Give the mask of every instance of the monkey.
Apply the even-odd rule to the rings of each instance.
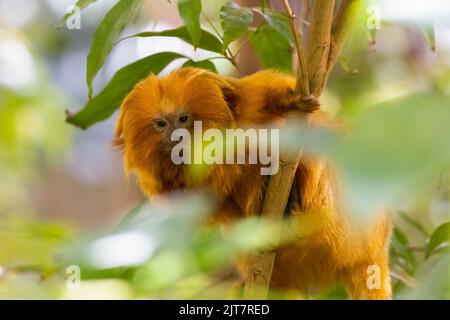
[[[208,167],[207,172],[199,179],[190,179],[183,165],[175,165],[171,160],[171,151],[175,143],[169,138],[176,128],[191,129],[194,121],[202,121],[203,128],[245,128],[273,123],[284,123],[289,114],[297,112],[300,101],[295,91],[296,79],[292,76],[273,70],[265,70],[239,79],[220,75],[201,69],[185,67],[176,70],[163,77],[151,75],[137,84],[124,100],[121,107],[115,131],[114,144],[120,148],[123,155],[125,171],[135,173],[143,192],[151,199],[173,191],[205,189],[210,191],[220,204],[221,208],[212,218],[214,223],[227,225],[238,219],[256,215],[264,196],[266,178],[259,173],[259,165],[243,164],[221,164]],[[342,207],[342,194],[337,175],[326,159],[307,154],[302,157],[296,172],[290,198],[294,199],[290,209],[290,219],[294,219],[293,227],[300,236],[293,241],[277,248],[270,286],[273,290],[295,291],[304,296],[327,290],[338,284],[343,285],[351,299],[391,299],[391,291],[388,261],[388,250],[391,225],[388,215],[383,213],[373,217],[369,223],[359,226]],[[309,114],[311,126],[333,126],[336,122],[324,112],[318,110]],[[242,280],[248,276],[248,260],[244,259],[236,264]]]

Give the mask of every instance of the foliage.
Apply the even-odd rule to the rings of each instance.
[[[321,150],[316,141],[324,141],[322,136],[309,136],[305,139],[297,139],[302,135],[295,131],[291,138],[286,139],[285,144],[290,147],[301,143],[308,148],[308,142],[315,152],[324,152],[335,158],[340,165],[347,183],[349,201],[356,212],[372,212],[379,203],[390,203],[396,207],[410,193],[421,192],[414,188],[422,185],[439,172],[450,156],[450,146],[447,139],[439,140],[434,137],[449,135],[447,120],[450,116],[448,107],[444,107],[447,97],[436,91],[393,101],[383,105],[374,105],[366,112],[351,119],[356,125],[354,134],[348,139],[326,143]],[[180,13],[186,23],[186,27],[158,32],[144,32],[133,36],[142,37],[166,36],[179,38],[194,46],[221,54],[227,59],[234,59],[230,44],[247,34],[264,67],[290,71],[293,40],[287,16],[283,13],[266,8],[245,8],[229,1],[220,9],[220,20],[223,33],[217,37],[204,30],[200,31],[200,2],[181,1],[179,5]],[[200,243],[210,243],[206,248],[188,239],[184,241],[189,246],[178,250],[164,251],[147,265],[134,270],[137,281],[141,293],[159,294],[172,287],[174,282],[194,275],[200,271],[211,271],[224,263],[223,258],[231,256],[234,251],[227,247],[227,243],[237,241],[232,238],[220,239],[221,246],[213,241],[220,235],[213,234],[213,239],[199,235]],[[433,253],[442,252],[448,239],[448,223],[440,226],[430,235],[422,224],[403,213],[402,218],[421,232],[425,239],[417,248],[423,257],[418,257],[417,252],[413,251],[407,235],[398,226],[394,229],[391,248],[392,263],[396,281],[395,289],[399,291],[406,286],[415,286],[414,276],[421,270],[420,259],[428,259]],[[111,115],[130,88],[132,82],[120,96],[113,97],[106,113],[103,102],[91,100],[83,110],[68,121],[85,128]],[[184,65],[195,66],[215,71],[214,65],[211,60],[195,61],[188,60]],[[133,83],[145,77],[149,73],[137,67],[140,73],[126,75]],[[252,26],[255,12],[264,19],[256,28]],[[320,298],[343,298],[340,290]],[[169,60],[145,65],[163,68],[168,64]],[[106,95],[117,90],[107,85],[102,93]],[[216,261],[217,263],[204,265],[201,261]],[[166,269],[168,265],[177,266],[170,272]],[[349,74],[348,60],[344,66]],[[378,129],[381,122],[384,130]],[[94,110],[96,116],[87,110]],[[199,262],[198,255],[203,257]]]
[[[201,0],[182,0],[178,2],[178,6],[180,15],[182,18],[195,47],[196,47],[200,44],[202,36],[201,24],[200,22],[201,4]]]
[[[223,45],[224,49],[227,49],[228,45],[235,40],[239,38],[246,32],[250,25],[253,19],[253,12],[249,9],[243,8],[237,4],[229,2],[223,6],[221,10],[221,23],[224,34],[223,37],[224,40]]]
[[[392,275],[395,298],[449,298],[449,216],[438,223],[429,220],[437,196],[444,197],[448,209],[448,181],[444,181],[438,196],[431,185],[439,175],[444,175],[450,157],[448,93],[443,90],[450,79],[450,72],[430,75],[432,86],[422,92],[405,91],[400,98],[386,93],[386,88],[377,84],[377,64],[386,57],[375,56],[366,49],[367,31],[359,26],[355,31],[347,49],[324,97],[324,108],[338,95],[343,107],[338,111],[352,123],[352,134],[341,137],[332,132],[287,133],[282,146],[299,145],[334,158],[342,171],[348,191],[347,198],[356,213],[370,220],[370,212],[386,203],[401,211],[397,214],[390,249]],[[6,292],[9,297],[80,298],[95,297],[134,298],[226,298],[233,281],[227,270],[233,259],[249,252],[270,246],[274,225],[261,220],[248,220],[235,225],[224,233],[214,228],[198,228],[198,221],[214,206],[197,194],[186,198],[168,198],[169,206],[161,208],[144,202],[132,210],[122,224],[103,232],[77,233],[67,226],[36,221],[25,214],[15,218],[1,214],[0,241],[9,245],[0,249],[0,292]],[[142,1],[121,0],[116,3],[100,22],[93,38],[88,57],[87,70],[88,101],[78,113],[68,115],[68,121],[81,128],[88,128],[111,117],[135,84],[152,73],[158,74],[175,60],[182,60],[185,66],[193,66],[217,72],[215,59],[224,59],[239,67],[236,58],[241,50],[235,44],[248,40],[257,53],[263,67],[290,71],[293,40],[286,15],[266,7],[263,0],[261,7],[249,8],[228,1],[216,14],[221,31],[202,19],[202,1],[179,1],[177,6],[185,25],[174,29],[141,32],[119,40],[126,27],[136,20]],[[0,184],[2,196],[13,193],[10,181],[17,176],[29,181],[34,165],[42,155],[49,158],[60,156],[70,139],[69,129],[60,122],[53,106],[63,100],[54,93],[54,88],[42,88],[32,95],[24,96],[0,87],[0,97],[5,106],[0,109],[0,165],[7,168],[6,183]],[[216,54],[213,58],[195,60],[181,53],[163,52],[150,55],[119,69],[102,90],[94,95],[92,84],[116,44],[137,37],[150,41],[155,37],[177,38],[193,46]],[[81,265],[82,289],[74,292],[66,287],[67,265]],[[319,299],[346,299],[341,287],[313,298]],[[424,32],[430,46],[435,47],[434,33],[427,27]],[[425,202],[419,211],[414,206],[404,207],[412,199],[420,199]],[[41,136],[28,134],[26,128],[38,125],[42,127]],[[98,2],[79,0],[76,4],[83,9]],[[371,31],[369,41],[376,42],[381,34]],[[284,292],[271,292],[273,298],[287,298]],[[42,116],[57,127],[46,128]],[[72,15],[68,13],[61,19],[66,20]],[[28,174],[15,174],[23,169]]]
[[[220,39],[200,28],[200,1],[180,1],[178,6],[182,17],[185,22],[185,27],[159,32],[148,31],[137,34],[131,37],[146,37],[161,36],[176,37],[191,44],[196,47],[218,53],[225,59],[235,61],[229,45],[245,33],[249,34],[252,43],[260,56],[262,64],[269,68],[278,68],[286,71],[290,70],[291,62],[291,47],[288,40],[293,37],[286,25],[287,18],[281,13],[268,12],[263,14],[266,20],[259,28],[255,29],[250,26],[253,20],[253,11],[249,8],[245,8],[231,2],[225,3],[220,12],[220,16],[223,33],[218,35]],[[106,57],[110,52],[125,24],[138,6],[138,1],[121,1],[108,13],[100,24],[95,34],[88,59],[87,74],[87,82],[89,90],[89,97],[92,97],[92,82],[95,75],[103,65]],[[116,86],[108,85],[98,96],[111,97],[107,100],[96,98],[90,99],[81,111],[68,117],[68,121],[82,128],[87,128],[100,121],[107,119],[120,106],[125,94],[115,94]],[[148,57],[153,63],[147,65],[149,69],[133,68],[128,68],[127,77],[131,79],[133,84],[151,73],[157,74],[167,66],[172,60],[164,59],[153,61]],[[194,65],[212,70],[211,64],[205,61]],[[173,56],[172,53],[161,53],[160,56]],[[132,86],[126,86],[127,93],[131,90]],[[123,73],[123,69],[118,72],[117,77]],[[119,11],[119,6],[124,6]],[[181,59],[186,57],[177,56]]]
[[[95,123],[106,119],[114,113],[114,111],[120,107],[121,102],[137,83],[151,73],[158,73],[169,63],[174,60],[183,57],[176,53],[164,52],[149,56],[124,67],[116,73],[110,82],[99,95],[89,100],[84,109],[73,116],[70,116],[68,121],[83,128],[86,128]]]
[[[94,78],[103,65],[107,56],[112,50],[113,46],[128,23],[134,20],[143,2],[142,0],[121,0],[109,11],[101,22],[93,38],[90,51],[87,60],[87,83],[89,90],[89,97],[92,97],[93,90],[92,87]]]

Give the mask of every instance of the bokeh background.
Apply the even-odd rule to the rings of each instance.
[[[135,277],[92,274],[83,289],[71,290],[67,288],[65,274],[59,275],[53,261],[58,256],[61,246],[99,232],[109,232],[144,198],[131,178],[125,178],[119,154],[111,145],[115,116],[83,132],[65,122],[65,110],[78,111],[87,100],[86,73],[86,60],[93,33],[99,21],[115,1],[101,0],[81,12],[81,29],[70,30],[56,27],[74,0],[0,0],[0,298],[79,298],[192,297],[181,289],[167,289],[167,283],[182,277],[182,286],[211,286],[211,280],[201,273],[192,272],[192,277],[183,277],[178,269],[169,277],[156,277],[154,272],[168,267],[185,259],[173,254],[166,254],[139,276],[157,283],[149,289],[134,286]],[[331,113],[350,119],[379,104],[400,100],[405,107],[418,101],[428,104],[450,107],[450,5],[445,1],[385,1],[367,1],[361,10],[358,20],[332,76],[322,101],[325,109]],[[449,167],[441,166],[437,174],[426,180],[406,202],[396,203],[395,210],[414,219],[413,224],[396,215],[398,230],[394,240],[393,262],[397,263],[398,298],[450,298],[448,288],[449,264],[440,260],[422,268],[424,246],[429,236],[437,227],[450,220],[449,193]],[[211,53],[193,48],[180,40],[172,38],[134,38],[122,42],[115,47],[94,83],[95,90],[100,90],[118,69],[140,58],[162,51],[176,51],[195,59],[209,58]],[[148,0],[145,4],[139,19],[124,32],[124,36],[142,31],[171,29],[183,24],[174,1]],[[235,45],[241,50],[238,60],[241,74],[246,75],[261,69],[258,56],[249,43],[244,40]],[[373,3],[381,8],[381,29],[374,32],[367,30],[366,8]],[[203,0],[203,12],[220,29],[219,10],[225,1]],[[213,60],[221,74],[239,75],[232,65],[224,60]],[[448,146],[450,135],[435,136],[439,147]],[[360,197],[391,191],[368,188]],[[356,150],[351,149],[344,159],[357,161]],[[338,290],[325,298],[342,298],[342,292]],[[183,62],[173,62],[162,73],[168,72]],[[435,277],[419,282],[421,272]],[[258,1],[243,1],[239,4],[249,6],[258,5]],[[432,114],[429,119],[420,118],[432,127],[434,119]],[[208,297],[221,297],[220,293],[204,293]],[[417,149],[413,155],[420,155],[428,151]],[[382,132],[384,123],[374,123]],[[405,161],[400,151],[396,160]],[[211,29],[203,16],[205,29]],[[406,140],[413,141],[416,137],[407,135]],[[436,281],[445,286],[436,288]],[[445,121],[450,128],[450,117]]]

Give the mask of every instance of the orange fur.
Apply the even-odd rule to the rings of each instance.
[[[207,173],[201,180],[192,180],[185,174],[183,166],[176,166],[171,162],[170,155],[165,149],[162,135],[153,127],[154,118],[175,114],[181,110],[188,112],[194,120],[202,120],[204,128],[229,128],[259,126],[269,123],[284,122],[288,113],[297,111],[298,99],[294,93],[295,81],[293,77],[270,70],[257,73],[239,80],[220,76],[196,68],[182,68],[161,79],[151,76],[139,83],[124,101],[117,125],[115,142],[123,148],[125,167],[127,171],[134,171],[138,177],[143,191],[150,197],[180,189],[204,188],[211,191],[223,204],[220,216],[215,216],[219,223],[229,223],[233,218],[251,215],[263,199],[265,179],[259,173],[259,165],[216,165],[209,168]],[[385,215],[381,215],[368,225],[356,227],[349,217],[342,212],[338,184],[330,167],[325,161],[309,156],[303,158],[297,171],[294,192],[296,201],[290,219],[299,239],[278,249],[270,287],[277,289],[297,290],[303,294],[324,290],[338,283],[343,283],[352,299],[387,299],[391,297],[388,264],[388,242],[390,231],[390,221]],[[366,284],[368,277],[367,268],[371,265],[377,265],[381,272],[381,288],[370,290]],[[336,125],[334,121],[321,112],[314,112],[311,117],[313,125]],[[245,278],[245,260],[238,267]]]

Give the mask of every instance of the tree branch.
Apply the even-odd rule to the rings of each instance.
[[[306,47],[307,62],[309,71],[309,78],[310,92],[314,97],[318,97],[321,94],[323,78],[326,72],[330,45],[331,29],[333,20],[333,16],[335,4],[335,0],[314,0],[309,16],[310,27]]]
[[[291,30],[294,36],[299,63],[296,91],[307,106],[313,107],[321,93],[328,77],[346,38],[356,12],[357,4],[361,0],[343,0],[335,21],[333,19],[335,0],[314,0],[309,17],[310,26],[306,49],[307,61],[305,58],[301,41],[301,37],[295,22],[295,17],[289,4],[288,0],[283,0],[285,10],[289,17]],[[262,206],[262,210],[255,209],[264,217],[275,219],[283,219],[284,214],[298,165],[301,159],[302,150],[295,154],[283,154],[278,173],[270,178]],[[277,252],[272,251],[250,257],[248,262],[247,277],[244,290],[244,299],[263,299],[267,298],[273,268]],[[306,118],[309,122],[309,113]],[[333,42],[331,50],[331,40]]]
[[[270,178],[266,191],[262,207],[261,216],[278,220],[283,219],[284,214],[298,165],[300,161],[302,152],[301,151],[296,154],[283,154],[278,173]],[[249,257],[246,283],[244,289],[244,299],[267,299],[274,262],[276,256],[276,252],[267,252],[262,254]],[[299,62],[297,77],[296,91],[299,96],[306,97],[310,95],[308,80],[308,75],[302,47],[301,38],[295,22],[295,16],[289,4],[288,0],[284,0],[285,10],[289,17],[291,29],[295,40],[295,44]],[[281,230],[277,233],[281,235]]]
[[[290,159],[282,161],[278,173],[270,178],[263,203],[261,217],[279,220],[283,219],[289,196],[297,169],[299,163],[301,158],[301,151],[295,155],[291,155]],[[244,289],[244,298],[250,300],[267,298],[272,273],[276,255],[276,252],[271,251],[249,257],[246,283]],[[277,234],[281,235],[281,223],[279,226],[280,230],[277,230]],[[274,239],[274,245],[276,246],[279,239]]]

